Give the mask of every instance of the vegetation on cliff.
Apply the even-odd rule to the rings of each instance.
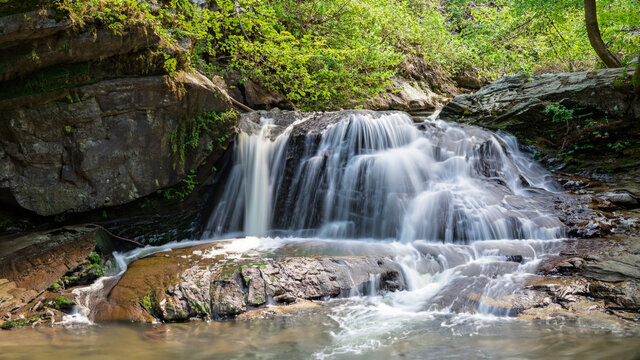
[[[209,76],[233,73],[242,82],[251,79],[268,90],[282,93],[295,106],[304,109],[321,109],[343,107],[365,100],[384,90],[391,76],[403,70],[402,63],[409,58],[420,61],[429,69],[452,76],[464,70],[472,70],[485,80],[492,80],[504,74],[587,70],[601,65],[589,43],[581,0],[548,1],[528,0],[455,0],[433,1],[331,0],[300,2],[291,0],[226,0],[199,2],[183,0],[140,1],[136,0],[60,0],[52,3],[24,2],[19,6],[13,1],[3,0],[3,12],[23,11],[29,3],[35,8],[49,6],[68,13],[77,28],[108,28],[115,34],[125,34],[130,27],[142,24],[163,38],[163,70],[171,75],[183,67],[198,68]],[[597,2],[600,30],[610,50],[627,65],[638,53],[640,44],[637,25],[640,19],[633,0],[602,0]]]

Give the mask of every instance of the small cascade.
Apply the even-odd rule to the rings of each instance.
[[[275,124],[269,112],[263,113],[258,120],[244,127],[253,130],[239,135],[234,148],[234,165],[226,176],[229,180],[221,191],[223,196],[212,213],[204,237],[240,232],[246,235],[262,236],[277,234],[331,238],[370,238],[399,240],[405,242],[416,240],[462,243],[493,239],[553,239],[563,235],[563,227],[551,210],[541,206],[534,195],[555,190],[555,185],[549,174],[519,151],[515,138],[504,134],[496,134],[474,127],[456,125],[430,120],[416,126],[407,114],[395,112],[344,111],[291,120],[288,124]]]

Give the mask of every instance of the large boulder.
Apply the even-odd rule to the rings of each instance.
[[[634,96],[630,90],[628,82],[633,72],[622,69],[607,69],[594,71],[540,75],[532,77],[525,75],[507,76],[484,87],[474,94],[459,95],[444,108],[440,114],[441,118],[477,123],[496,123],[511,119],[516,122],[525,122],[532,117],[544,117],[541,112],[548,103],[564,103],[568,106],[581,107],[601,112],[613,117],[627,117],[640,118],[640,101],[634,101]]]
[[[238,239],[233,242],[216,242],[154,255],[132,263],[119,281],[108,294],[107,298],[95,304],[86,304],[94,309],[93,315],[95,320],[126,320],[149,321],[155,318],[166,321],[180,321],[195,317],[218,319],[232,317],[268,303],[288,304],[303,300],[327,298],[388,290],[392,291],[406,289],[406,284],[400,265],[385,257],[279,257],[251,250],[241,253],[228,252],[252,239]]]
[[[180,72],[190,46],[167,45],[158,33],[145,24],[131,25],[117,32],[94,24],[95,28],[75,26],[71,18],[50,8],[0,17],[0,159],[0,203],[3,208],[20,209],[45,216],[89,211],[105,207],[126,204],[164,188],[176,185],[190,172],[199,168],[204,161],[219,157],[234,130],[234,121],[220,121],[213,113],[229,112],[233,107],[226,93],[204,76],[196,72]],[[164,65],[167,57],[175,60],[176,67],[168,76]]]
[[[42,215],[52,215],[67,212],[78,212],[126,203],[177,183],[188,170],[197,168],[213,149],[218,137],[231,132],[229,128],[210,129],[199,134],[198,147],[183,161],[175,154],[171,137],[182,122],[195,120],[200,112],[223,112],[232,108],[227,96],[202,75],[183,73],[178,75],[176,83],[164,76],[119,79],[105,81],[75,89],[72,100],[59,91],[0,101],[0,128],[0,201],[6,204],[15,205]]]

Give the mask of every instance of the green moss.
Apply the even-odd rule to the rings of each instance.
[[[9,321],[4,322],[0,328],[7,330],[10,329],[17,327],[21,327],[24,326],[29,325],[41,319],[41,315],[37,315],[32,317],[21,319]]]
[[[52,307],[59,310],[68,310],[72,308],[74,304],[74,302],[73,301],[63,296],[54,299],[53,304],[52,302]]]
[[[176,129],[170,135],[169,139],[173,153],[178,155],[180,163],[184,163],[187,152],[191,149],[196,149],[199,145],[203,134],[210,134],[212,139],[206,146],[211,152],[215,149],[224,150],[227,142],[233,134],[236,121],[240,114],[234,110],[230,110],[225,112],[205,112],[194,118],[181,121]],[[176,167],[176,163],[174,163],[174,168]]]
[[[146,310],[150,313],[155,316],[156,313],[159,313],[160,309],[158,304],[157,301],[155,293],[151,293],[146,295],[141,299],[139,300],[139,304]]]
[[[631,90],[633,87],[632,82],[625,78],[621,78],[623,79],[617,79],[613,81],[613,85],[616,89],[624,91]]]

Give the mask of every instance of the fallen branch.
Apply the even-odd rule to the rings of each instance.
[[[134,240],[118,236],[112,233],[108,230],[102,226],[97,224],[90,223],[88,224],[83,224],[86,226],[94,226],[99,228],[109,235],[111,237],[118,240],[131,243],[141,247],[142,247],[146,246],[141,243]]]
[[[256,111],[238,101],[231,97],[229,97],[233,105],[234,105],[245,111],[249,112],[253,112]]]

